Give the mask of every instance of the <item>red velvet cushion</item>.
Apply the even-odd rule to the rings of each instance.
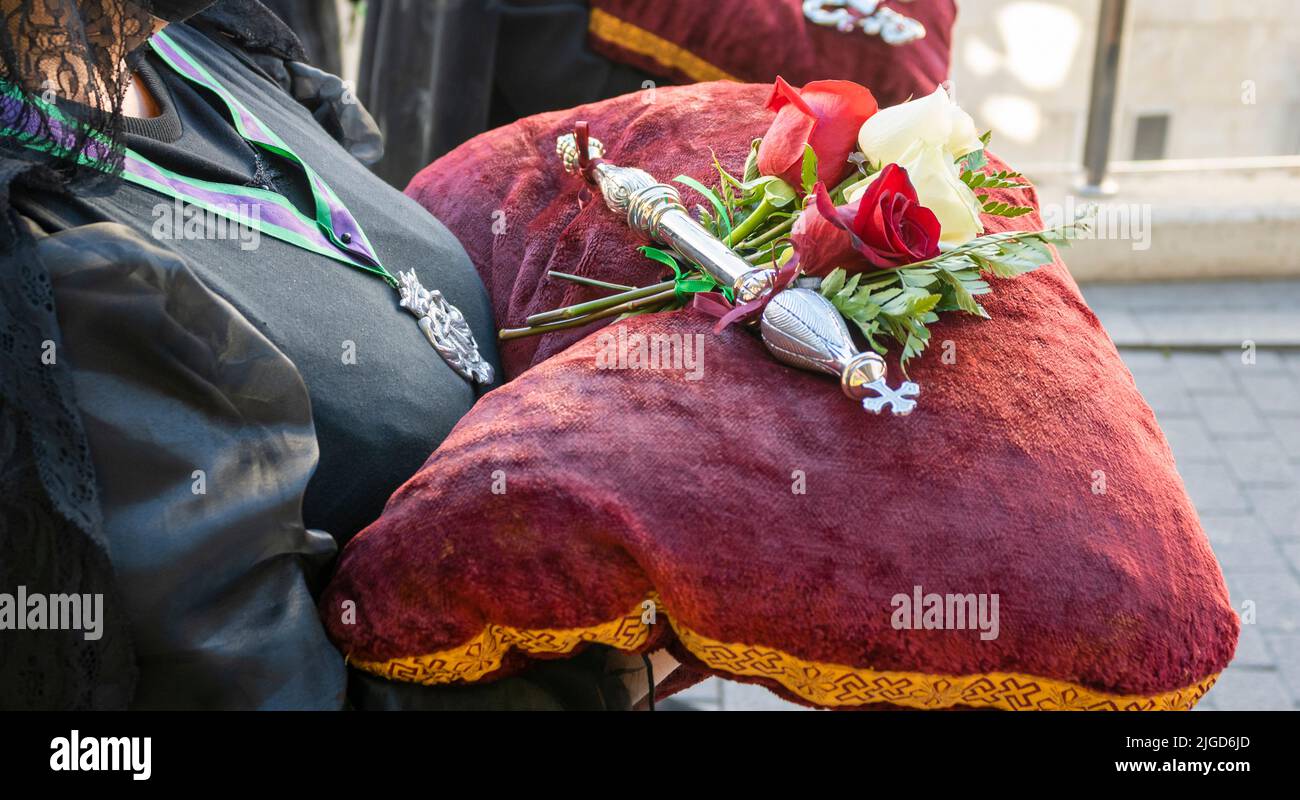
[[[930,94],[936,86],[947,79],[956,9],[954,0],[925,0],[909,3],[890,0],[881,4],[923,24],[927,32],[922,39],[890,46],[879,36],[812,24],[804,17],[802,0],[711,0],[707,2],[669,2],[646,0],[591,0],[589,43],[596,53],[679,83],[727,79],[744,82],[770,83],[779,74],[795,86],[819,79],[849,79],[870,87],[883,106]]]
[[[835,381],[781,366],[739,325],[712,336],[710,320],[687,310],[618,322],[625,334],[703,334],[703,375],[690,381],[685,370],[597,370],[597,354],[617,328],[509,342],[503,352],[511,382],[483,398],[415,477],[395,494],[382,517],[349,544],[322,605],[327,627],[353,664],[393,678],[431,683],[492,679],[536,657],[558,657],[592,640],[635,651],[665,644],[691,668],[764,684],[792,700],[828,707],[1187,708],[1232,658],[1238,629],[1219,571],[1154,416],[1060,262],[1013,281],[999,281],[985,303],[992,320],[948,316],[933,328],[934,350],[909,366],[924,391],[911,417],[873,417],[841,396]],[[581,294],[541,275],[547,267],[623,282],[646,282],[659,276],[620,221],[596,202],[578,212],[578,185],[554,166],[553,139],[582,117],[609,140],[609,158],[668,177],[680,172],[707,179],[710,145],[732,170],[768,122],[764,87],[716,84],[662,91],[662,105],[647,107],[632,97],[528,119],[476,138],[421,173],[409,190],[462,238],[490,289],[498,318],[506,324]],[[895,597],[923,593],[998,596],[999,636],[986,642],[973,630],[911,630],[895,627]],[[985,220],[991,231],[1037,226],[1035,216]],[[491,233],[495,210],[506,211],[506,231]],[[954,364],[940,358],[943,341],[953,341]],[[657,612],[652,626],[642,617],[647,599]]]

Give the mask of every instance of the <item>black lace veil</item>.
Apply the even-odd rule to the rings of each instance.
[[[126,65],[128,53],[143,43],[154,30],[153,3],[142,0],[0,0],[4,20],[0,28],[0,79],[6,83],[7,95],[0,107],[0,126],[12,134],[4,138],[5,155],[45,167],[46,180],[84,188],[114,180],[120,173],[122,158],[121,135],[122,107],[130,75]],[[102,165],[97,169],[79,163],[78,154],[90,155]],[[28,148],[23,141],[42,145],[44,150]],[[47,109],[56,106],[60,113],[52,115]]]

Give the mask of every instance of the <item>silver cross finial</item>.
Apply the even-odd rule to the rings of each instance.
[[[879,415],[888,405],[894,415],[908,415],[916,408],[916,400],[907,398],[913,398],[919,395],[920,391],[919,385],[910,381],[905,381],[896,389],[889,388],[883,377],[868,384],[863,388],[874,390],[878,396],[863,398],[862,403],[864,409]]]

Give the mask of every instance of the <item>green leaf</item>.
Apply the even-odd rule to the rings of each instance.
[[[726,207],[713,191],[698,181],[686,175],[678,175],[673,181],[692,188],[706,198],[712,204],[725,231],[724,235],[730,233],[732,225]]]
[[[977,196],[983,205],[983,211],[988,214],[1008,218],[1013,218],[1025,215],[1033,212],[1035,208],[1028,206],[1017,206],[1002,202],[989,202],[986,196]]]
[[[910,266],[937,266],[952,271],[974,267],[1001,277],[1015,277],[1050,262],[1053,258],[1049,243],[1061,243],[1089,228],[1089,216],[1085,213],[1072,222],[1054,228],[1037,231],[1014,231],[991,234],[979,237],[930,259]]]
[[[766,201],[775,208],[783,208],[793,203],[797,196],[796,190],[784,181],[779,179],[774,179],[765,186],[764,193]]]
[[[811,194],[813,191],[817,182],[818,168],[818,159],[816,154],[810,145],[805,144],[804,153],[802,163],[801,178],[805,194]]]
[[[932,337],[929,326],[940,320],[940,312],[960,311],[988,319],[988,313],[975,298],[993,291],[984,273],[1006,278],[1014,277],[1053,261],[1052,244],[1063,245],[1073,236],[1089,227],[1089,211],[1067,225],[1038,231],[1015,231],[985,235],[927,260],[895,269],[847,276],[842,268],[834,270],[824,278],[820,289],[846,320],[851,321],[876,353],[888,354],[887,339],[900,345],[899,361],[906,376],[906,363],[924,353]]]
[[[747,182],[752,181],[760,175],[757,161],[758,151],[762,140],[757,138],[752,141],[750,150],[745,163],[742,175],[742,181]]]
[[[1028,184],[1020,180],[1024,176],[1020,173],[1004,170],[994,173],[987,173],[971,170],[961,172],[961,180],[973,189],[1019,189],[1028,188]]]
[[[899,271],[901,281],[905,286],[912,287],[925,287],[930,286],[936,282],[937,278],[935,273],[939,270],[926,270],[904,269]]]
[[[725,168],[718,159],[716,152],[710,150],[714,167],[719,177],[719,188],[718,192],[726,209],[726,216],[728,220],[735,217],[735,188],[738,182]]]
[[[960,170],[964,172],[972,172],[977,171],[987,165],[988,161],[984,149],[979,149],[959,158],[957,162]]]
[[[836,294],[844,285],[847,272],[841,268],[835,268],[823,278],[819,290],[822,295],[829,298]]]
[[[986,316],[984,310],[974,298],[966,283],[958,275],[960,274],[941,270],[939,274],[946,285],[951,294],[953,304],[959,309],[968,313],[979,316]]]

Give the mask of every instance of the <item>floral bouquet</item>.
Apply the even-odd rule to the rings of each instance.
[[[757,315],[775,292],[797,279],[800,286],[816,288],[879,355],[887,354],[889,340],[901,346],[900,366],[923,352],[930,338],[929,326],[945,311],[989,317],[976,298],[993,290],[986,277],[1014,278],[1052,261],[1051,244],[1065,244],[1088,223],[1083,217],[1052,229],[984,235],[981,213],[1014,218],[1034,211],[1031,206],[992,201],[984,191],[1027,188],[1019,172],[986,170],[989,134],[978,135],[971,117],[957,106],[942,87],[925,97],[881,110],[867,88],[846,80],[815,81],[798,90],[778,77],[766,106],[777,114],[763,138],[754,140],[739,177],[713,158],[718,178],[713,188],[683,174],[673,180],[696,191],[709,202],[694,209],[700,225],[751,265],[771,267],[778,277],[772,290],[757,302],[741,303],[734,292],[678,253],[645,245],[641,252],[672,270],[672,277],[647,287],[622,286],[553,271],[551,275],[613,292],[603,297],[530,316],[525,327],[501,331],[503,340],[584,325],[599,319],[680,308],[688,302],[722,319],[718,327]]]

